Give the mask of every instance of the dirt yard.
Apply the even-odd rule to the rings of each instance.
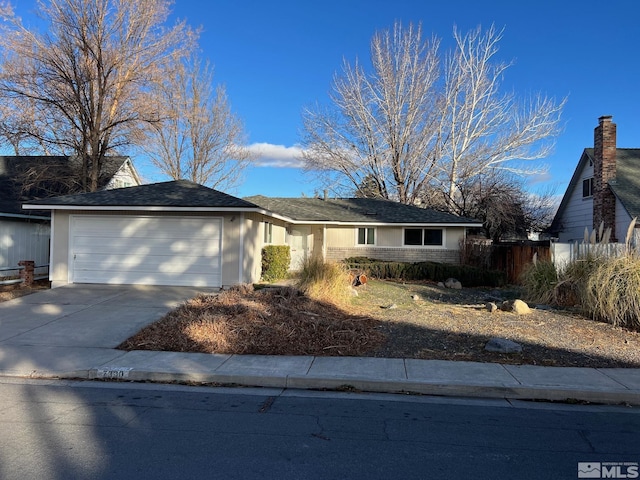
[[[516,298],[518,291],[502,289],[475,289],[449,290],[430,284],[403,284],[371,280],[366,286],[360,287],[350,306],[341,308],[311,300],[291,288],[240,289],[215,296],[201,296],[184,305],[123,343],[120,348],[128,350],[137,349],[247,354],[364,356],[433,359],[561,366],[606,367],[640,367],[640,334],[590,320],[572,312],[548,309],[542,306],[525,315],[499,311],[491,313],[485,309],[485,302]],[[503,354],[488,352],[483,348],[491,337],[499,337],[521,343],[523,353]]]
[[[23,287],[22,284],[4,285],[0,285],[0,302],[6,301],[26,295],[27,295],[36,291],[50,288],[50,282],[48,281],[40,280],[35,282],[32,286],[28,287]]]

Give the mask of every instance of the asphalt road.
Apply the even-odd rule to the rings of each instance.
[[[0,480],[29,479],[369,479],[578,479],[578,462],[588,462],[590,467],[610,462],[623,462],[615,474],[633,474],[633,463],[640,462],[640,412],[638,408],[442,398],[391,395],[296,391],[273,389],[231,389],[143,384],[0,379]]]

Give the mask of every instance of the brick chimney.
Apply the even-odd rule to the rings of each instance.
[[[611,242],[616,242],[615,233],[615,210],[616,202],[615,197],[609,186],[609,182],[616,177],[616,124],[612,122],[612,116],[601,116],[599,120],[599,124],[594,131],[594,173],[593,196],[593,228],[598,229],[603,221],[605,228],[611,228]]]

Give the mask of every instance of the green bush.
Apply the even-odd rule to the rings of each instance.
[[[354,257],[343,260],[348,268],[364,270],[367,275],[373,278],[412,281],[429,280],[439,282],[452,277],[458,279],[464,286],[473,287],[483,286],[498,287],[506,284],[506,276],[504,272],[463,265],[455,265],[433,262],[419,262],[415,263],[382,261],[369,259],[362,259],[362,257]]]
[[[290,247],[285,245],[267,245],[262,250],[262,271],[261,276],[264,281],[271,282],[286,278],[290,265],[291,258],[290,255]]]

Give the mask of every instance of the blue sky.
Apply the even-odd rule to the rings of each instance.
[[[333,74],[341,68],[342,60],[367,59],[370,40],[375,31],[392,27],[395,21],[421,23],[426,37],[434,34],[442,39],[443,50],[451,46],[453,25],[465,32],[480,25],[487,27],[492,24],[505,29],[498,56],[502,60],[515,62],[505,75],[503,86],[524,97],[539,92],[559,99],[569,96],[562,118],[564,128],[557,140],[555,153],[544,161],[550,167],[548,177],[531,183],[533,189],[545,184],[555,185],[559,196],[563,193],[583,149],[593,145],[593,131],[601,115],[611,115],[618,128],[618,147],[640,148],[640,2],[629,0],[563,2],[557,0],[521,1],[459,0],[444,2],[421,0],[326,0],[319,2],[264,0],[257,1],[175,0],[174,15],[202,28],[201,53],[215,65],[215,82],[225,84],[233,110],[243,119],[250,144],[264,144],[265,156],[246,172],[243,184],[233,193],[240,196],[259,194],[274,196],[312,195],[319,187],[295,165],[293,159],[300,136],[302,109],[317,102],[326,104]],[[153,181],[165,180],[139,160],[133,159],[144,176]],[[35,4],[33,0],[20,0],[16,11],[25,18]]]

